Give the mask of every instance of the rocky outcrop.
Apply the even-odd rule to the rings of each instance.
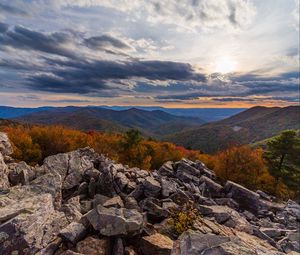
[[[184,158],[177,162],[166,162],[158,170],[150,171],[124,166],[96,153],[90,147],[47,157],[41,166],[32,167],[23,162],[15,162],[7,157],[13,152],[6,134],[0,133],[0,254],[7,255],[15,254],[64,255],[97,254],[106,255],[147,255],[166,254],[181,255],[206,254],[244,254],[263,255],[296,254],[300,251],[299,242],[300,205],[291,200],[285,203],[274,203],[272,197],[261,191],[253,192],[240,185],[229,181],[223,186],[216,181],[215,174],[199,161],[193,162]],[[184,211],[187,205],[192,206],[193,214],[197,216],[188,224],[189,230],[182,228],[185,220],[189,221],[189,212]],[[170,220],[176,213],[180,215],[177,222]],[[183,233],[179,236],[178,229]],[[174,227],[178,223],[179,229]]]

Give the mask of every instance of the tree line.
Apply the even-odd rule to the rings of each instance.
[[[218,179],[223,183],[227,180],[231,180],[251,189],[254,190],[260,189],[268,193],[284,198],[300,198],[298,186],[300,182],[300,139],[295,131],[285,131],[280,135],[268,141],[265,149],[259,148],[253,148],[247,145],[241,146],[234,146],[225,150],[212,155],[205,154],[199,151],[187,149],[168,142],[160,142],[153,139],[149,139],[143,138],[138,130],[130,130],[123,134],[105,133],[93,131],[88,132],[84,132],[59,126],[34,126],[15,125],[2,127],[2,131],[6,132],[13,144],[14,149],[14,153],[13,157],[21,161],[24,161],[31,165],[41,164],[46,157],[54,154],[68,152],[83,147],[89,146],[95,149],[96,152],[103,154],[121,163],[129,165],[131,167],[137,167],[148,170],[158,169],[165,161],[177,161],[184,157],[194,161],[199,160],[203,161],[207,166],[215,171]]]

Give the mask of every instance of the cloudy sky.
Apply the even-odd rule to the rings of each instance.
[[[282,106],[299,103],[299,0],[114,0],[0,0],[0,105],[25,106],[58,105],[157,105],[169,107],[249,107],[255,105]]]

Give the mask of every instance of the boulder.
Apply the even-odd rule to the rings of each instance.
[[[170,255],[173,247],[173,241],[168,237],[164,235],[158,233],[151,235],[142,237],[140,243],[140,250],[143,255]]]
[[[84,225],[80,223],[74,222],[73,222],[59,232],[59,236],[61,236],[64,240],[73,244],[75,244],[80,240],[84,238],[87,233],[87,231]]]
[[[15,163],[11,163],[7,165],[9,170],[9,174],[8,175],[10,183],[13,186],[20,184],[23,185],[28,185],[30,181],[32,181],[35,177],[35,173],[33,169],[24,162],[22,161],[23,162]]]
[[[98,205],[96,209],[91,210],[86,216],[87,219],[96,231],[97,229],[101,234],[105,236],[128,235],[134,235],[139,234],[142,230],[144,222],[143,215],[136,210],[132,209],[118,208],[106,208],[100,205]]]
[[[46,247],[59,232],[64,227],[69,223],[62,212],[54,211],[52,196],[49,194],[34,195],[33,193],[26,193],[26,190],[19,190],[23,193],[14,194],[6,198],[10,199],[14,196],[18,196],[18,200],[11,200],[10,203],[3,207],[0,207],[0,222],[2,223],[0,226],[0,232],[2,236],[2,242],[0,242],[0,248],[1,254],[10,254],[13,252],[18,252],[18,254],[32,254]]]
[[[154,198],[146,198],[140,202],[140,206],[143,211],[147,212],[148,219],[159,221],[168,216],[168,212],[167,210],[162,208],[159,200]]]
[[[77,251],[81,254],[90,255],[110,255],[111,253],[111,244],[109,239],[107,238],[97,239],[99,238],[95,237],[90,236],[79,242],[76,246]]]
[[[88,170],[93,168],[94,166],[90,159],[94,153],[93,149],[87,148],[80,149],[67,153],[63,153],[47,157],[44,161],[43,167],[45,172],[51,173],[55,171],[61,175],[63,181],[62,188],[67,190],[79,185],[82,182],[84,173]]]
[[[217,222],[224,225],[232,228],[236,228],[241,231],[243,231],[247,233],[252,233],[252,228],[251,226],[246,219],[241,216],[238,212],[233,209],[226,206],[211,206],[199,205],[198,208],[200,212],[203,216],[210,217],[214,217]]]
[[[0,152],[3,156],[7,156],[12,154],[13,153],[13,149],[11,144],[8,138],[7,134],[6,134],[2,132],[0,132]]]
[[[206,197],[210,197],[214,198],[218,197],[222,197],[223,193],[222,195],[223,188],[221,185],[215,182],[209,178],[205,176],[201,176],[201,177],[199,180],[199,184],[204,186],[203,187],[201,191],[202,191],[202,195]]]
[[[1,192],[2,191],[6,191],[10,186],[8,176],[8,168],[4,161],[3,155],[0,152],[0,194]]]
[[[149,176],[148,177],[147,176],[143,182],[144,190],[144,195],[147,197],[157,197],[159,194],[161,190],[161,186],[159,182],[154,179],[153,177]]]
[[[178,188],[178,184],[173,180],[169,179],[163,177],[162,179],[161,177],[161,184],[162,192],[161,192],[163,197],[168,197],[172,194],[176,192]]]
[[[104,196],[112,197],[116,195],[117,193],[114,186],[114,179],[112,171],[113,167],[113,165],[109,165],[107,166],[103,166],[101,173],[98,180],[96,193],[99,194],[106,195]]]
[[[174,177],[174,173],[173,164],[175,164],[171,161],[167,161],[169,162],[166,162],[159,168],[158,173],[162,176]]]
[[[222,253],[206,253],[208,250],[221,244],[230,241],[230,237],[221,236],[210,234],[203,234],[199,232],[189,230],[189,231],[184,232],[175,243],[171,254],[174,255],[191,255],[208,254],[212,254],[221,255]]]
[[[111,198],[104,202],[103,205],[103,206],[108,208],[109,207],[113,207],[120,208],[124,207],[124,204],[120,196],[116,196],[116,197]]]
[[[227,181],[224,187],[225,192],[227,197],[229,197],[233,199],[239,204],[239,208],[243,210],[247,210],[255,214],[256,215],[258,214],[261,207],[260,196],[256,193],[240,185],[230,181]]]

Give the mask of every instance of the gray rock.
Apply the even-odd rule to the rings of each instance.
[[[90,159],[94,153],[94,151],[89,148],[83,148],[85,149],[80,149],[72,152],[59,154],[47,157],[44,161],[43,166],[46,172],[52,173],[54,171],[58,172],[61,176],[63,181],[62,188],[65,189],[70,189],[78,185],[82,182],[84,173],[88,170],[94,168],[94,166]]]
[[[8,176],[8,168],[4,161],[4,159],[1,153],[0,154],[0,193],[3,189],[4,191],[7,190],[10,186]]]
[[[215,182],[209,178],[205,176],[201,176],[201,177],[199,180],[199,184],[205,184],[204,189],[201,191],[203,192],[202,194],[203,196],[216,198],[217,197],[222,197],[223,193],[222,195],[223,188],[221,185]]]
[[[247,233],[252,233],[253,230],[251,226],[246,219],[243,218],[238,212],[233,209],[226,206],[211,206],[199,205],[198,208],[200,212],[203,216],[212,217],[214,217],[217,222],[224,225],[232,228],[236,228],[241,231],[243,231]]]
[[[74,222],[73,222],[59,232],[59,234],[64,240],[73,244],[75,244],[79,241],[84,238],[87,233],[85,226],[80,223]]]
[[[183,191],[179,189],[178,190],[178,191],[170,196],[170,200],[171,198],[175,203],[179,205],[183,205],[190,201],[192,197],[188,193],[188,192]]]
[[[140,247],[140,249],[143,255],[170,255],[173,247],[173,241],[168,237],[164,235],[157,233],[149,236],[145,236],[141,238]]]
[[[33,169],[24,162],[22,161],[23,162],[16,163],[12,163],[7,165],[9,170],[9,174],[8,175],[10,183],[12,186],[20,184],[23,185],[28,185],[30,181],[31,181],[35,178],[35,174]]]
[[[239,208],[245,210],[247,210],[257,215],[261,207],[261,203],[259,198],[260,198],[258,194],[240,185],[230,181],[227,181],[224,187],[225,193],[226,191],[227,196],[233,199],[239,204]]]
[[[5,206],[0,208],[0,222],[2,223],[0,226],[0,233],[2,233],[2,241],[0,244],[0,248],[1,254],[10,254],[13,252],[18,252],[18,254],[32,254],[46,247],[59,232],[61,228],[65,227],[69,223],[62,212],[55,211],[51,194],[43,194],[34,196],[33,193],[27,192],[24,189],[14,194],[10,194],[6,197],[7,199],[18,198],[18,200],[11,200],[10,203]]]
[[[108,208],[111,207],[121,208],[124,207],[124,204],[120,196],[116,196],[116,197],[111,198],[103,203],[103,206]]]
[[[65,203],[64,203],[60,209],[60,211],[63,211],[69,222],[78,221],[80,220],[82,216],[81,210],[80,197],[78,196],[74,196],[76,197],[71,198]]]
[[[117,193],[114,186],[114,178],[112,173],[113,165],[107,165],[109,166],[104,166],[102,170],[101,171],[97,185],[97,194],[101,194],[106,196],[111,197],[115,196]]]
[[[239,208],[239,204],[234,200],[230,198],[217,198],[213,200],[215,201],[217,205],[227,206],[233,209],[237,210]]]
[[[168,217],[168,211],[162,208],[159,200],[154,198],[146,198],[140,202],[140,206],[142,210],[147,212],[147,214],[150,219],[161,220],[164,218]]]
[[[169,161],[165,163],[159,168],[158,173],[162,176],[174,177],[175,176],[174,173],[173,164],[175,164],[171,161]]]
[[[214,254],[219,255],[221,253],[206,253],[206,251],[210,249],[223,243],[231,241],[229,237],[219,236],[211,234],[203,234],[199,232],[191,231],[191,230],[183,233],[179,238],[174,245],[174,247],[171,254],[174,255],[185,255]]]
[[[143,182],[144,189],[144,193],[146,197],[157,197],[159,194],[161,190],[161,186],[159,182],[157,181],[152,177],[148,176],[148,178],[147,176]]]
[[[124,173],[120,172],[118,172],[114,178],[115,178],[115,181],[121,191],[123,191],[127,186],[129,182],[129,180]]]
[[[144,222],[143,215],[136,210],[132,209],[131,210],[123,208],[119,209],[120,208],[106,208],[100,205],[99,205],[85,216],[96,231],[97,229],[101,234],[105,236],[128,235],[132,235],[139,234],[142,230]]]
[[[163,197],[168,197],[172,194],[176,192],[178,188],[178,184],[174,181],[170,179],[165,178],[161,178],[161,184],[162,192],[161,192]]]
[[[124,198],[124,204],[125,208],[130,209],[135,209],[139,211],[140,209],[140,208],[137,201],[134,197],[128,196]]]
[[[12,154],[13,153],[13,149],[11,144],[6,133],[0,132],[0,152],[3,156],[7,156]]]
[[[96,194],[94,197],[93,202],[93,208],[95,208],[99,205],[103,205],[104,203],[110,199],[111,198],[100,194]]]
[[[111,254],[111,243],[109,239],[107,238],[97,239],[99,238],[95,237],[90,236],[79,242],[76,246],[77,251],[81,254],[88,255],[107,255]]]

